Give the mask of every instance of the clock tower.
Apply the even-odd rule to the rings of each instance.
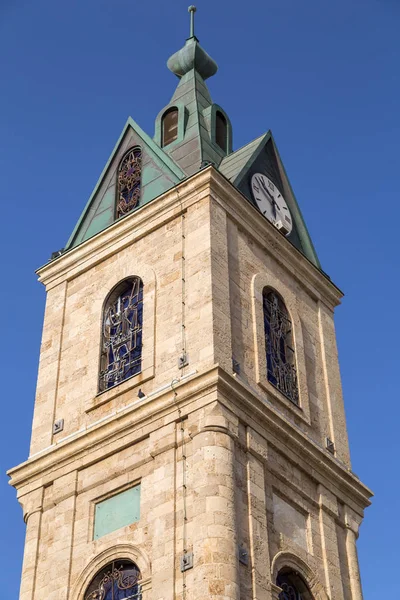
[[[154,138],[149,136],[130,117],[66,246],[37,271],[47,295],[30,453],[26,462],[8,471],[27,523],[20,600],[174,600],[363,600],[355,540],[371,494],[351,470],[333,318],[343,295],[322,270],[271,131],[234,151],[231,120],[220,105],[213,103],[205,81],[217,72],[217,65],[200,44],[194,32],[195,7],[190,7],[191,27],[185,46],[170,58],[167,65],[179,81],[170,101],[156,117]]]

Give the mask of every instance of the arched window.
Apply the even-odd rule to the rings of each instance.
[[[215,139],[218,146],[225,152],[227,151],[227,122],[225,117],[220,111],[216,111],[215,126],[216,127],[215,134]]]
[[[106,302],[103,313],[101,359],[99,389],[103,391],[110,388],[135,375],[141,372],[142,345],[143,301],[143,284],[140,278],[136,277],[124,280],[112,291]]]
[[[133,147],[127,151],[121,161],[118,169],[117,186],[116,219],[128,213],[137,206],[140,198],[141,186],[141,175],[142,153],[140,147]]]
[[[162,119],[161,128],[162,128],[161,143],[162,147],[166,146],[176,140],[178,136],[178,108],[171,108],[163,115]]]
[[[94,577],[89,586],[83,600],[120,600],[125,599],[140,600],[141,596],[140,584],[139,583],[141,577],[138,567],[130,561],[126,560],[114,561],[105,567]]]
[[[293,340],[292,324],[285,305],[283,301],[274,290],[266,288],[263,293],[263,301],[264,323],[267,370],[267,375],[268,381],[278,389],[290,400],[297,405],[299,400]]]
[[[279,596],[279,600],[313,600],[313,597],[306,584],[299,574],[289,569],[283,569],[278,575],[277,580],[277,584],[282,590]]]

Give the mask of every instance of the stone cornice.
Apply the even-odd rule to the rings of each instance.
[[[305,286],[315,299],[324,300],[332,308],[340,303],[343,294],[332,281],[317,268],[268,221],[260,216],[259,211],[227,180],[216,169],[211,170],[211,194],[214,199],[222,204],[232,220],[270,254],[296,278],[298,282]]]
[[[139,405],[132,406],[110,415],[109,419],[104,419],[91,429],[77,433],[64,442],[56,445],[34,456],[8,472],[11,479],[9,483],[20,490],[22,494],[37,488],[51,481],[58,476],[57,471],[69,471],[82,469],[149,436],[152,430],[152,422],[160,417],[168,417],[169,421],[178,420],[178,404],[184,415],[191,411],[190,404],[197,403],[201,406],[226,398],[240,408],[254,424],[255,429],[265,438],[272,435],[281,440],[290,440],[289,455],[299,461],[300,468],[306,464],[315,481],[321,482],[334,493],[340,490],[341,495],[350,498],[361,510],[370,505],[371,491],[365,486],[342,464],[321,447],[272,405],[258,396],[243,382],[216,366],[200,374],[196,374],[175,386],[178,395],[174,403],[172,389],[168,388]]]
[[[156,199],[115,223],[103,231],[40,268],[37,272],[40,280],[49,289],[65,280],[70,280],[172,220],[184,212],[192,205],[208,197],[219,203],[234,221],[267,252],[273,251],[274,258],[304,286],[315,299],[322,300],[332,309],[339,304],[342,294],[339,289],[296,248],[270,223],[260,215],[257,209],[221,174],[211,166],[187,179]]]
[[[174,390],[183,395],[179,402],[190,402],[198,398],[202,398],[209,393],[217,390],[218,371],[214,368],[183,382],[175,384],[162,389],[158,394],[145,398],[142,403],[135,402],[119,411],[113,411],[108,418],[103,418],[93,427],[83,430],[79,430],[66,439],[32,456],[25,462],[11,469],[7,473],[11,478],[9,484],[18,488],[38,479],[45,481],[47,476],[54,470],[62,469],[67,465],[71,465],[71,470],[84,468],[124,448],[149,437],[153,429],[150,425],[154,419],[171,414],[171,420],[179,420],[177,403],[173,401]],[[107,444],[114,444],[107,453],[105,449]],[[94,455],[100,448],[102,452],[98,456]],[[125,439],[129,434],[133,434],[133,438]],[[131,419],[134,412],[136,419]],[[190,382],[188,389],[185,385]]]
[[[246,414],[252,419],[254,428],[265,438],[265,431],[275,436],[277,440],[286,440],[290,437],[290,446],[286,444],[286,452],[292,461],[298,459],[300,469],[305,462],[310,468],[314,481],[321,482],[334,493],[340,490],[353,499],[356,504],[364,509],[370,505],[369,498],[373,495],[371,490],[366,486],[340,461],[331,455],[326,449],[319,445],[309,436],[275,407],[267,398],[263,398],[259,395],[243,381],[235,375],[229,375],[220,368],[220,375],[218,389],[229,401],[241,407]]]
[[[69,280],[84,272],[126,247],[172,220],[187,210],[189,206],[209,196],[210,179],[209,168],[186,180],[134,212],[121,219],[101,232],[47,264],[37,270],[38,278],[48,289],[65,280]]]

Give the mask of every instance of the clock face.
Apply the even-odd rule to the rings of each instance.
[[[286,235],[290,234],[292,230],[292,217],[282,194],[273,182],[267,177],[260,173],[254,173],[251,179],[251,187],[254,198],[261,213],[279,229]]]

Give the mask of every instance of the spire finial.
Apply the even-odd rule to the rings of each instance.
[[[190,37],[187,39],[183,48],[171,56],[167,63],[169,69],[180,78],[194,69],[204,80],[212,76],[216,73],[218,68],[215,62],[200,45],[199,41],[195,35],[194,22],[194,14],[197,8],[192,4],[188,9],[190,16]]]
[[[196,10],[196,6],[192,5],[188,7],[188,11],[190,14],[190,36],[188,37],[192,38],[195,37],[194,28],[194,15],[197,9]]]

